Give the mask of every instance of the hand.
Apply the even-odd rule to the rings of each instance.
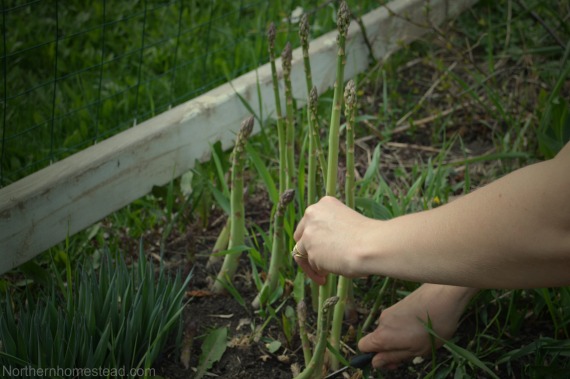
[[[362,276],[358,268],[358,255],[366,246],[367,232],[371,230],[374,220],[369,219],[349,208],[333,197],[324,197],[317,203],[307,208],[303,217],[295,230],[294,238],[297,242],[297,248],[302,255],[307,255],[306,258],[295,257],[296,261],[309,277],[320,285],[325,284],[327,274],[332,273],[350,277]]]
[[[377,329],[360,340],[358,346],[362,352],[377,352],[372,362],[374,367],[392,369],[397,368],[402,361],[410,360],[415,357],[428,355],[432,348],[430,336],[425,327],[428,314],[433,328],[437,335],[446,340],[450,339],[455,332],[462,313],[469,300],[478,290],[469,288],[432,284],[424,284],[412,293],[394,305],[381,312]],[[435,339],[435,349],[443,345],[443,340]]]

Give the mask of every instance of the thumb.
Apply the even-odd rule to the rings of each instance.
[[[358,343],[358,347],[359,351],[364,352],[373,352],[380,351],[380,345],[377,340],[378,340],[377,336],[375,332],[372,332],[365,336],[360,339]]]

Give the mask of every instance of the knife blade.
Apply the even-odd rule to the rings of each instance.
[[[351,367],[354,368],[364,368],[370,364],[373,358],[376,354],[376,352],[371,352],[369,353],[362,354],[354,357],[349,361],[349,365],[342,368],[326,376],[325,379],[333,378],[334,377]]]

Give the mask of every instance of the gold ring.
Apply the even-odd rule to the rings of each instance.
[[[298,244],[295,244],[291,253],[292,256],[301,259],[308,259],[308,257],[307,253],[303,254],[300,251],[297,245]]]

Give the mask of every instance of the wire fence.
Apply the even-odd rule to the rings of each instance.
[[[35,0],[19,1],[2,0],[1,72],[0,98],[2,102],[0,162],[0,188],[7,185],[46,166],[203,93],[268,61],[265,33],[268,23],[274,21],[278,27],[277,48],[282,48],[287,40],[298,46],[296,22],[303,11],[310,15],[313,38],[334,29],[337,1],[295,0],[218,1],[214,0],[130,1]],[[356,17],[383,3],[383,1],[347,1]]]

